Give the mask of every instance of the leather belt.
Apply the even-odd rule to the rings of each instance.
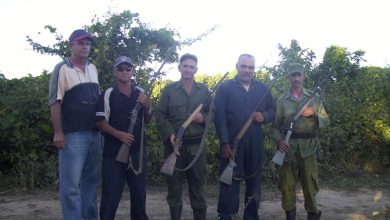
[[[296,139],[310,139],[316,137],[316,134],[314,133],[292,133],[291,138]]]
[[[189,145],[200,144],[202,139],[203,135],[199,135],[197,136],[184,136],[182,140],[182,144],[187,145]]]

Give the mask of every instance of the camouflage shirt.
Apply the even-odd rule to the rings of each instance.
[[[201,112],[205,121],[211,100],[211,96],[207,97],[210,92],[205,84],[194,82],[189,96],[185,90],[184,90],[182,81],[180,80],[165,87],[160,97],[156,110],[156,126],[161,136],[163,141],[165,141],[169,138],[171,134],[176,133],[177,130],[200,104],[205,101],[204,106]],[[185,131],[184,136],[199,136],[203,134],[204,124],[191,123]]]
[[[310,118],[301,116],[293,125],[293,134],[290,140],[290,148],[288,154],[292,155],[298,152],[302,158],[312,155],[319,148],[320,144],[318,136],[319,129],[327,126],[329,122],[327,114],[318,95],[315,95],[309,106],[315,110],[317,116]],[[312,95],[312,91],[304,89],[302,94],[299,100],[296,98],[289,92],[283,95],[277,100],[276,105],[275,119],[274,120],[271,131],[271,135],[276,143],[280,140],[284,140],[287,131],[296,113],[302,108],[305,103]],[[299,136],[299,135],[306,136],[305,138]]]

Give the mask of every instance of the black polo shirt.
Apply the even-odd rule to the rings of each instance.
[[[116,129],[123,131],[127,131],[130,121],[131,112],[134,108],[136,104],[136,101],[140,92],[136,87],[132,86],[132,91],[130,97],[120,92],[116,85],[114,86],[109,96],[105,102],[105,95],[109,89],[105,90],[103,94],[101,94],[100,98],[97,104],[96,117],[96,121],[106,120],[105,119],[106,116],[110,125]],[[103,156],[108,157],[116,157],[117,154],[122,143],[116,138],[108,134],[103,133],[104,137],[104,145]],[[131,150],[131,154],[139,153],[140,137],[141,137],[142,121],[143,110],[142,107],[138,113],[136,122],[133,133],[135,141],[132,145]]]

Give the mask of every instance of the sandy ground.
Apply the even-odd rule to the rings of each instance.
[[[318,195],[319,206],[323,213],[322,219],[337,220],[337,219],[350,220],[383,219],[390,219],[390,188],[378,189],[361,188],[353,190],[344,190],[338,189],[322,188]],[[51,190],[36,190],[24,192],[0,192],[0,219],[11,219],[24,220],[31,219],[38,220],[61,219],[60,204],[58,192]],[[147,204],[147,212],[151,220],[164,220],[169,219],[169,213],[165,198],[166,196],[166,186],[160,186],[158,187],[148,187]],[[280,193],[273,187],[263,188],[263,192],[261,205],[259,212],[261,219],[272,220],[284,219],[284,214],[280,204]],[[207,219],[216,219],[216,211],[218,191],[217,185],[209,185],[207,188],[208,202]],[[119,220],[129,219],[129,208],[130,202],[127,190],[119,206],[116,219]],[[298,189],[297,219],[306,219],[306,213],[304,210],[304,205],[302,192]],[[182,216],[183,220],[192,219],[192,211],[189,203],[187,190],[183,199],[184,204]],[[241,204],[240,212],[241,214],[245,204]]]

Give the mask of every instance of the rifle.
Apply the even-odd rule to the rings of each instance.
[[[241,139],[249,128],[252,123],[254,119],[256,110],[262,105],[266,97],[270,92],[272,88],[276,81],[276,77],[275,76],[271,85],[264,94],[263,96],[257,104],[249,117],[239,132],[235,137],[233,141],[233,153],[235,154],[237,151],[239,143]],[[229,185],[231,185],[233,177],[233,170],[237,165],[234,160],[234,157],[233,159],[229,159],[229,163],[228,164],[223,171],[219,179],[219,181]]]
[[[142,145],[143,141],[143,137],[142,136],[140,150],[139,167],[139,171],[135,171],[132,167],[131,161],[130,146],[124,143],[121,144],[120,148],[116,157],[116,161],[121,162],[126,164],[129,163],[129,168],[131,167],[136,175],[137,175],[142,172],[143,164],[143,149]],[[143,107],[142,106],[138,101],[135,106],[132,110],[130,114],[130,122],[128,127],[127,130],[128,133],[133,134],[134,128],[139,110]],[[157,76],[153,78],[150,84],[148,93],[148,97],[150,97],[151,93],[152,93],[153,89],[154,82],[159,74],[164,65],[165,65],[166,61],[164,61],[156,73],[153,75]],[[142,128],[143,130],[143,125]]]
[[[222,78],[219,81],[214,88],[204,99],[180,127],[176,133],[176,139],[173,146],[173,151],[168,157],[162,166],[160,170],[163,173],[172,176],[174,171],[177,158],[177,156],[180,156],[179,148],[181,147],[182,140],[184,133],[185,129],[189,126],[193,119],[201,110],[203,106],[205,101],[213,94],[214,94],[216,90],[222,82],[225,79],[229,72],[226,72]],[[197,158],[195,157],[193,161],[189,164],[195,163]],[[203,133],[202,141],[204,142],[204,136],[207,134]],[[209,107],[212,108],[212,106]],[[199,154],[199,149],[198,152]]]
[[[322,86],[327,80],[331,74],[332,72],[333,71],[329,71],[329,72],[320,82],[315,88],[313,91],[312,95],[309,97],[301,108],[295,115],[291,121],[284,140],[284,143],[288,145],[292,134],[293,132],[293,127],[296,121],[298,120],[305,108],[309,106],[309,105],[316,95],[318,95],[321,90]],[[275,154],[272,159],[273,162],[280,166],[282,166],[284,162],[285,156],[286,153],[282,152],[279,149]]]

